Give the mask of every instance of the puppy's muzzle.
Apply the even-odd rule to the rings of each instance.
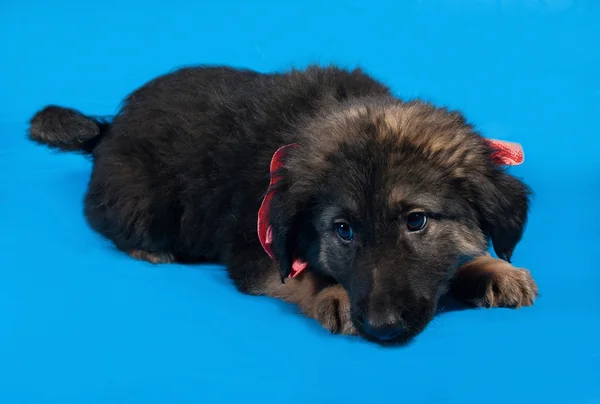
[[[385,342],[405,339],[407,334],[406,326],[400,312],[394,309],[389,309],[382,312],[378,312],[371,310],[367,311],[366,313],[355,316],[355,321],[361,325],[365,333],[378,340]]]

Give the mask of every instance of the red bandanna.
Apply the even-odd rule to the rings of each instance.
[[[280,179],[276,172],[283,167],[283,160],[286,150],[292,147],[297,147],[296,143],[280,147],[273,155],[270,166],[270,182],[269,187],[259,210],[257,227],[259,239],[262,246],[271,259],[275,260],[272,248],[273,237],[272,232],[268,217],[270,204],[274,194],[274,186]],[[492,139],[488,139],[488,142],[495,150],[491,157],[497,164],[513,166],[522,164],[524,160],[524,155],[523,150],[520,144]],[[292,265],[291,278],[295,277],[307,268],[308,263],[296,258]]]

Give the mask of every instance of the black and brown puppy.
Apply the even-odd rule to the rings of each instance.
[[[499,257],[508,261],[523,232],[528,210],[528,188],[492,161],[490,145],[457,113],[418,102],[404,103],[393,97],[387,88],[359,70],[314,67],[282,74],[266,74],[223,67],[188,68],[157,78],[130,95],[112,123],[99,121],[70,109],[51,106],[39,112],[31,121],[30,136],[32,140],[63,150],[81,151],[92,155],[94,167],[85,202],[85,213],[91,226],[133,257],[154,262],[219,262],[225,264],[237,288],[245,293],[273,296],[294,303],[332,332],[361,335],[383,343],[400,343],[421,332],[434,315],[439,297],[448,292],[478,305],[515,307],[532,305],[538,289],[528,272],[485,254],[490,238]],[[257,214],[269,187],[271,159],[278,148],[289,144],[274,184],[268,212],[274,261],[263,249],[257,235]],[[287,278],[296,259],[308,264],[308,269],[292,279]]]

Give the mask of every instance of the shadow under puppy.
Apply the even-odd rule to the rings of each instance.
[[[392,96],[387,87],[360,71],[317,66],[272,75],[225,67],[190,67],[156,78],[128,96],[116,117],[109,124],[69,109],[49,105],[31,120],[30,139],[64,151],[78,151],[91,155],[94,165],[85,201],[85,213],[90,226],[113,241],[118,248],[136,258],[154,262],[219,262],[225,264],[235,285],[241,292],[275,297],[294,303],[332,332],[359,335],[384,344],[403,343],[423,330],[434,315],[439,297],[447,293],[480,306],[518,307],[532,305],[538,290],[529,273],[508,263],[527,221],[529,188],[508,173],[493,159],[494,148],[467,123],[461,114],[420,102],[405,103]],[[486,254],[490,238],[501,261]]]

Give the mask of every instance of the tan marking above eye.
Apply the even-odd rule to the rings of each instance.
[[[390,192],[388,196],[388,205],[391,206],[395,206],[401,203],[406,196],[406,194],[403,190],[402,188],[396,187],[395,186]]]

